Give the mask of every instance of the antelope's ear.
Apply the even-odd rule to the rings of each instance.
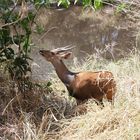
[[[72,54],[72,52],[68,52],[66,53],[61,55],[61,58],[66,59],[70,58],[71,54]]]

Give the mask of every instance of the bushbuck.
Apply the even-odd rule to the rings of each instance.
[[[59,48],[51,50],[41,50],[39,51],[40,53],[47,61],[51,62],[55,69],[57,74],[60,79],[64,84],[66,86],[70,96],[75,97],[78,102],[84,101],[90,98],[94,98],[97,101],[102,102],[102,100],[105,96],[109,101],[112,101],[114,97],[116,90],[116,83],[115,81],[112,73],[108,71],[100,71],[94,72],[88,71],[76,72],[72,72],[69,70],[68,69],[63,62],[62,59],[68,59],[72,52],[68,51],[73,48],[68,46],[67,47]]]

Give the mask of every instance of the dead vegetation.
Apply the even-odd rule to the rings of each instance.
[[[140,78],[139,74],[140,68],[139,54],[138,52],[125,59],[114,62],[109,62],[101,58],[99,60],[95,59],[95,56],[90,57],[83,65],[76,63],[73,69],[90,70],[94,68],[94,70],[105,69],[112,71],[115,76],[117,83],[117,94],[115,98],[114,105],[112,105],[104,99],[104,108],[102,108],[96,104],[94,100],[92,99],[77,107],[74,99],[69,97],[67,92],[61,90],[64,90],[64,86],[60,85],[58,80],[54,79],[52,86],[54,90],[50,92],[40,87],[35,87],[31,90],[23,94],[14,92],[8,80],[4,80],[1,82],[0,107],[1,112],[0,117],[0,139],[32,140],[36,140],[55,139],[59,140],[68,139],[83,139],[81,140],[89,139],[93,139],[97,140],[101,139],[105,140],[126,139],[135,139],[139,136],[140,132],[140,111],[139,78]]]
[[[108,61],[101,58],[96,58],[96,56],[91,56],[85,59],[82,65],[77,62],[74,62],[74,67],[72,68],[74,71],[85,70],[107,70],[111,71],[114,75],[117,82],[117,94],[115,98],[114,105],[112,105],[104,99],[104,108],[102,108],[95,103],[93,99],[90,100],[82,105],[78,106],[73,98],[69,97],[67,92],[62,85],[58,79],[53,79],[51,89],[52,87],[53,91],[49,91],[41,87],[35,86],[30,90],[23,94],[24,93],[17,92],[16,88],[13,88],[13,81],[11,81],[4,76],[0,77],[0,140],[56,140],[80,140],[78,139],[84,140],[88,139],[101,140],[115,140],[122,139],[140,140],[140,73],[140,55],[139,51],[133,52],[126,58],[116,61]],[[135,9],[129,16],[138,23],[139,15],[139,9]],[[137,46],[139,46],[139,34],[138,32],[136,43]],[[134,0],[134,5],[140,5],[139,0]]]

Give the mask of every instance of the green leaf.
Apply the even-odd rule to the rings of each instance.
[[[120,3],[117,7],[116,11],[119,12],[121,12],[127,8],[127,5],[124,3]]]
[[[58,6],[62,5],[63,6],[66,8],[68,8],[70,4],[70,1],[68,0],[59,0],[58,2]]]
[[[102,8],[102,2],[104,1],[100,0],[94,0],[94,7],[95,9],[99,9]]]
[[[82,3],[85,7],[88,6],[92,5],[92,0],[83,0]]]

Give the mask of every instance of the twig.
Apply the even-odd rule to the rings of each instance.
[[[39,38],[37,42],[41,42],[39,41],[41,40],[45,37],[43,36],[46,36],[51,30],[56,29],[59,27],[53,27],[51,28],[47,31]]]
[[[6,110],[11,103],[15,98],[16,97],[12,98],[8,104],[7,104],[2,113],[2,115],[4,115],[6,111]]]

